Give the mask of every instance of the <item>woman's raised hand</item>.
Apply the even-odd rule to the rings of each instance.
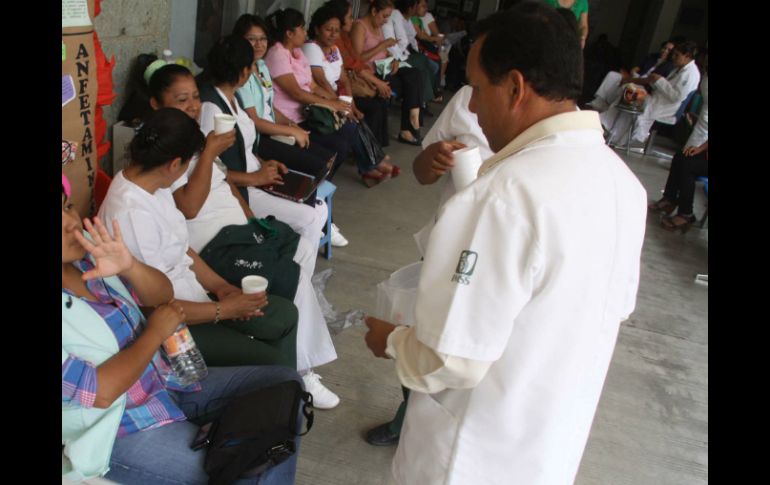
[[[93,225],[88,218],[83,219],[84,227],[91,237],[91,241],[84,237],[81,232],[75,231],[74,235],[83,248],[90,253],[95,260],[96,264],[95,268],[82,274],[83,280],[88,280],[101,277],[107,277],[122,273],[132,268],[135,260],[123,242],[121,232],[117,220],[112,220],[114,239],[109,233],[99,218],[95,216]]]

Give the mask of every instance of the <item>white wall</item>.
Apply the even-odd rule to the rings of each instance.
[[[195,33],[197,13],[197,2],[193,0],[172,0],[171,7],[171,24],[168,45],[175,56],[193,59],[195,40]]]

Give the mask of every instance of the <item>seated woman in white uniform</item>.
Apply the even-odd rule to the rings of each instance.
[[[216,144],[217,140],[228,135],[209,132],[206,146],[200,157],[194,155],[186,172],[172,184],[171,189],[177,206],[187,219],[190,247],[201,255],[209,264],[207,246],[213,240],[228,236],[221,232],[229,225],[240,226],[257,223],[254,214],[235,186],[227,181],[225,173],[220,167],[221,162],[208,152],[209,144]],[[297,340],[297,369],[302,374],[309,392],[313,393],[315,406],[322,409],[333,407],[339,402],[338,397],[318,382],[318,376],[312,372],[313,368],[335,360],[337,356],[321,309],[311,282],[318,252],[318,239],[301,236],[292,259],[300,266],[296,294],[292,296],[299,313]],[[162,65],[164,61],[157,61],[147,68],[151,70],[148,95],[152,109],[169,108],[180,109],[193,119],[198,119],[201,108],[200,98],[196,82],[189,70],[176,64]],[[237,247],[248,255],[250,248],[238,241]],[[256,268],[249,272],[271,278]],[[213,153],[221,153],[225,146],[220,145]],[[163,66],[153,71],[156,62]],[[234,129],[229,135],[234,140]]]
[[[302,236],[315,241],[320,240],[327,216],[328,209],[323,202],[316,202],[315,208],[272,195],[259,188],[282,183],[281,175],[287,172],[285,165],[277,161],[260,161],[254,153],[254,147],[257,137],[256,126],[236,100],[236,90],[245,84],[251,75],[254,58],[253,49],[245,39],[231,36],[222,39],[213,46],[208,56],[209,65],[206,72],[211,81],[199,86],[202,103],[199,129],[206,135],[214,129],[215,115],[225,113],[236,118],[236,143],[219,156],[228,170],[227,176],[229,181],[235,184],[255,215],[261,218],[271,215],[286,223]]]
[[[648,137],[651,126],[656,121],[667,123],[674,123],[676,114],[680,106],[690,93],[698,87],[700,80],[700,73],[694,61],[696,53],[696,43],[689,41],[678,43],[674,48],[671,59],[675,68],[666,78],[654,73],[644,80],[636,78],[635,83],[648,83],[656,89],[646,99],[643,112],[638,117],[636,125],[632,134],[632,140],[638,143],[644,143]],[[616,110],[617,103],[599,115],[603,126],[609,133],[608,142],[612,145],[625,144],[632,124],[632,115]]]
[[[204,139],[196,122],[179,110],[164,108],[149,115],[131,144],[131,165],[116,174],[99,211],[99,217],[111,228],[113,219],[119,223],[125,244],[136,259],[165,273],[172,284],[175,298],[182,304],[192,334],[209,366],[279,364],[294,368],[296,361],[297,310],[291,302],[278,296],[267,296],[264,292],[247,295],[214,272],[189,245],[184,215],[176,207],[169,188],[174,181],[184,174],[191,156],[204,146]],[[208,292],[216,295],[217,301],[210,299]]]

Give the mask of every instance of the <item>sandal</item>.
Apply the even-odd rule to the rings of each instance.
[[[367,188],[371,188],[388,179],[390,176],[375,169],[361,175],[362,181]]]
[[[693,214],[689,215],[684,215],[678,214],[672,217],[666,217],[661,221],[661,225],[666,229],[673,232],[680,231],[684,234],[689,230],[692,224],[696,222],[696,218]]]
[[[421,143],[419,139],[410,140],[406,138],[404,138],[402,134],[399,134],[397,140],[399,142],[415,146],[421,146]]]
[[[648,207],[649,210],[655,212],[661,212],[667,215],[672,213],[677,206],[677,204],[671,201],[664,197],[659,200],[659,201],[649,204]]]

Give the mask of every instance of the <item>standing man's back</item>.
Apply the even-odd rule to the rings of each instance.
[[[597,113],[576,111],[574,100],[580,95],[580,46],[575,28],[555,11],[534,3],[526,3],[485,20],[469,56],[468,71],[473,93],[470,106],[496,155],[483,164],[476,181],[444,203],[429,241],[419,285],[415,327],[393,329],[371,318],[367,341],[376,354],[381,353],[383,334],[387,336],[387,354],[395,358],[400,381],[412,391],[392,474],[401,485],[424,484],[571,484],[577,472],[620,326],[634,308],[646,214],[646,194],[637,178],[604,143]]]

